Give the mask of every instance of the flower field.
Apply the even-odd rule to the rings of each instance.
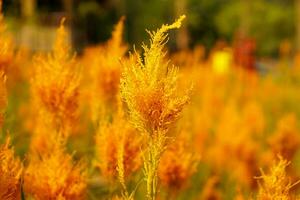
[[[132,48],[123,41],[125,16],[116,23],[109,40],[96,46],[85,48],[83,53],[79,55],[72,48],[68,40],[65,18],[57,28],[55,41],[51,52],[31,52],[25,49],[17,48],[6,26],[5,18],[1,14],[0,21],[0,122],[1,126],[0,141],[0,200],[99,200],[103,199],[122,200],[223,200],[232,199],[285,200],[300,199],[300,156],[299,152],[300,144],[300,69],[296,61],[292,69],[282,65],[275,66],[264,73],[241,66],[232,59],[232,50],[228,48],[213,53],[206,59],[202,47],[172,51],[168,47],[169,33],[176,33],[186,21],[184,15],[153,30],[147,31],[150,38],[139,47]]]

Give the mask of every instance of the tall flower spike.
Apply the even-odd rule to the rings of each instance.
[[[127,48],[122,39],[124,28],[124,17],[122,17],[116,25],[112,33],[112,37],[108,42],[100,46],[94,50],[86,52],[93,55],[87,55],[88,59],[86,62],[88,63],[90,75],[89,83],[91,83],[91,88],[89,92],[92,98],[89,102],[91,110],[93,121],[98,122],[100,113],[104,111],[109,114],[115,112],[117,109],[117,97],[119,93],[121,70],[122,66],[119,59],[126,60],[125,55]]]
[[[19,199],[21,198],[20,194],[20,188],[22,169],[22,165],[19,159],[15,159],[14,156],[14,150],[8,146],[10,146],[10,139],[8,138],[5,144],[1,146],[0,147],[0,199],[3,200],[14,200]]]
[[[143,132],[152,133],[158,131],[167,131],[169,128],[179,116],[185,104],[187,104],[189,97],[188,95],[179,96],[176,83],[178,77],[177,68],[168,64],[164,59],[166,52],[163,51],[168,36],[167,31],[171,29],[179,28],[185,16],[181,16],[176,22],[170,25],[164,25],[155,32],[148,31],[151,37],[150,46],[143,45],[144,53],[142,58],[137,52],[135,52],[137,59],[132,55],[129,63],[125,65],[121,80],[121,93],[123,98],[127,104],[132,121],[137,128]]]
[[[115,181],[118,177],[123,187],[127,184],[125,182],[130,175],[137,171],[141,166],[142,162],[140,149],[142,144],[142,139],[138,133],[135,130],[128,121],[126,121],[122,111],[121,105],[119,105],[119,110],[115,116],[113,116],[113,121],[100,124],[98,131],[96,135],[96,148],[97,160],[96,164],[100,169],[104,177],[111,181]]]
[[[185,16],[181,16],[177,21],[170,25],[164,25],[155,32],[147,31],[150,35],[150,46],[143,45],[144,53],[142,58],[136,51],[134,56],[131,55],[130,60],[125,66],[121,80],[121,94],[127,105],[130,115],[131,120],[135,126],[142,133],[147,133],[148,139],[147,138],[148,146],[144,154],[144,169],[145,179],[147,183],[147,198],[150,200],[155,200],[157,193],[158,178],[157,174],[160,157],[166,146],[166,134],[169,129],[179,117],[184,107],[189,101],[189,95],[182,95],[181,97],[177,94],[179,90],[177,86],[178,71],[176,67],[170,65],[164,58],[166,53],[163,49],[167,41],[168,36],[167,31],[180,27],[181,23]]]
[[[57,31],[56,39],[51,53],[46,56],[44,55],[36,56],[35,63],[35,67],[36,67],[32,82],[32,87],[33,97],[41,112],[41,116],[45,117],[50,123],[57,131],[67,130],[74,126],[77,118],[79,88],[79,80],[80,80],[78,67],[74,55],[70,53],[71,48],[67,40],[67,32],[64,26],[64,19],[63,19],[60,26]]]

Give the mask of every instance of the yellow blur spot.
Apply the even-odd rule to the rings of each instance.
[[[229,70],[232,63],[232,53],[230,49],[228,49],[224,50],[216,51],[212,56],[212,65],[213,71],[217,74],[226,74]]]

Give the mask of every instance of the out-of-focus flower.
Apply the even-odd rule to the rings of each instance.
[[[291,160],[292,160],[299,147],[300,143],[299,131],[297,127],[297,123],[296,116],[293,114],[287,114],[280,119],[278,123],[274,134],[270,137],[268,141],[274,156],[279,155],[281,155],[284,159]]]
[[[180,192],[183,188],[187,186],[188,181],[192,175],[196,172],[197,165],[199,160],[192,150],[188,148],[189,144],[188,140],[185,135],[181,134],[177,137],[175,142],[167,147],[166,151],[163,154],[160,161],[158,174],[163,186],[167,188],[171,193],[176,193]]]
[[[86,77],[90,78],[86,81],[87,96],[90,96],[89,102],[87,102],[90,106],[93,121],[98,122],[102,112],[109,114],[117,110],[117,97],[119,94],[119,88],[121,72],[122,69],[121,58],[123,63],[128,59],[124,56],[127,50],[127,46],[123,42],[122,38],[124,27],[124,17],[122,17],[116,25],[112,33],[112,37],[104,44],[93,48],[89,48],[85,50],[84,56],[82,61],[84,66],[89,68],[87,69],[88,73]]]
[[[10,139],[8,138],[5,144],[1,146],[0,147],[0,199],[3,200],[14,200],[19,199],[21,198],[20,193],[21,195],[21,180],[22,170],[23,168],[21,163],[19,159],[14,158],[14,151],[10,146]]]
[[[140,168],[142,163],[141,156],[142,141],[142,137],[137,133],[130,123],[126,121],[120,107],[118,113],[114,117],[112,123],[108,122],[100,124],[98,131],[96,135],[96,165],[100,168],[102,175],[110,181],[120,178],[122,183],[125,184],[125,179],[126,179]]]
[[[66,130],[70,129],[76,125],[78,104],[79,88],[78,90],[80,77],[79,76],[77,64],[74,55],[70,53],[71,49],[67,39],[67,32],[64,26],[64,19],[63,19],[60,26],[57,30],[56,39],[51,53],[47,55],[40,55],[35,57],[35,67],[36,67],[32,81],[32,96],[36,104],[41,111],[40,115],[44,115],[50,124],[58,131]],[[70,131],[66,131],[68,134]]]
[[[220,171],[232,169],[234,166],[235,170],[230,174],[237,180],[244,185],[253,188],[256,184],[252,177],[257,175],[258,171],[258,167],[259,157],[258,158],[259,147],[249,129],[247,126],[242,126],[243,122],[240,117],[235,104],[229,104],[226,108],[221,116],[219,125],[218,125],[216,134],[215,143],[209,152],[210,154],[209,156],[214,165],[214,167]]]
[[[85,199],[86,195],[87,182],[86,177],[86,173],[85,166],[83,162],[73,163],[71,155],[65,153],[65,141],[59,134],[55,135],[53,134],[49,136],[48,140],[51,140],[52,145],[48,152],[44,152],[41,154],[34,152],[30,155],[29,159],[29,163],[25,171],[24,179],[25,195],[31,196],[37,200],[50,200],[54,199],[71,200],[81,200]]]

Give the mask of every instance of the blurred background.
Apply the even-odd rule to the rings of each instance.
[[[76,124],[67,146],[69,152],[77,151],[74,159],[87,158],[89,169],[88,191],[89,199],[98,199],[103,196],[107,197],[120,192],[111,187],[104,170],[95,167],[94,160],[108,163],[117,161],[116,149],[126,147],[117,141],[118,135],[106,131],[103,141],[107,140],[112,141],[95,144],[95,134],[101,133],[102,123],[97,122],[107,121],[104,112],[111,123],[117,112],[120,78],[122,76],[123,64],[129,61],[126,47],[120,42],[118,37],[111,37],[114,27],[122,16],[126,17],[123,37],[130,51],[135,46],[138,51],[143,41],[147,44],[150,38],[146,30],[156,30],[163,24],[174,22],[180,15],[185,14],[186,18],[181,28],[175,31],[170,31],[166,60],[170,59],[174,65],[180,67],[178,82],[180,94],[194,82],[191,102],[172,131],[175,136],[178,132],[179,152],[177,146],[171,147],[174,151],[163,158],[160,179],[166,181],[161,195],[167,198],[172,191],[179,197],[170,199],[244,199],[238,196],[253,197],[259,189],[260,168],[270,167],[273,161],[281,155],[293,164],[287,169],[293,183],[297,183],[300,178],[300,122],[300,0],[3,0],[4,23],[8,26],[8,35],[14,37],[12,42],[0,34],[0,41],[12,49],[0,52],[0,65],[7,74],[8,102],[3,129],[12,134],[12,140],[18,155],[25,159],[31,148],[43,147],[53,129],[44,128],[42,114],[47,113],[57,115],[58,110],[52,111],[48,105],[65,105],[71,98],[76,108]],[[73,96],[69,94],[69,88],[75,88],[69,77],[77,77],[78,71],[73,62],[68,59],[52,63],[52,58],[38,61],[36,55],[51,50],[59,24],[64,17],[70,43],[79,55],[76,59],[82,75],[78,100],[77,85]],[[139,184],[143,173],[140,167],[128,184],[131,191]],[[137,199],[144,199],[146,188],[142,183],[136,194]],[[184,162],[195,155],[201,158],[200,165],[195,165],[194,160]],[[292,191],[300,192],[300,183]],[[117,40],[116,45],[110,45],[113,40]],[[116,130],[122,126],[116,123]],[[119,33],[123,30],[119,25]],[[109,156],[106,152],[114,152]],[[69,113],[66,106],[65,112]]]
[[[14,32],[15,38],[19,46],[24,46],[33,50],[46,50],[50,49],[54,36],[55,30],[61,18],[66,17],[70,30],[71,40],[76,51],[81,52],[86,45],[94,45],[107,40],[110,36],[113,26],[121,16],[126,16],[125,40],[132,46],[134,44],[138,45],[148,37],[145,29],[154,30],[164,23],[171,22],[181,14],[187,14],[185,25],[178,33],[171,35],[170,46],[172,50],[181,49],[200,45],[204,46],[207,52],[220,43],[233,45],[242,41],[243,45],[255,49],[255,54],[261,57],[276,57],[282,54],[292,54],[300,50],[300,0],[137,0],[22,0],[4,0],[4,13],[10,29]]]

